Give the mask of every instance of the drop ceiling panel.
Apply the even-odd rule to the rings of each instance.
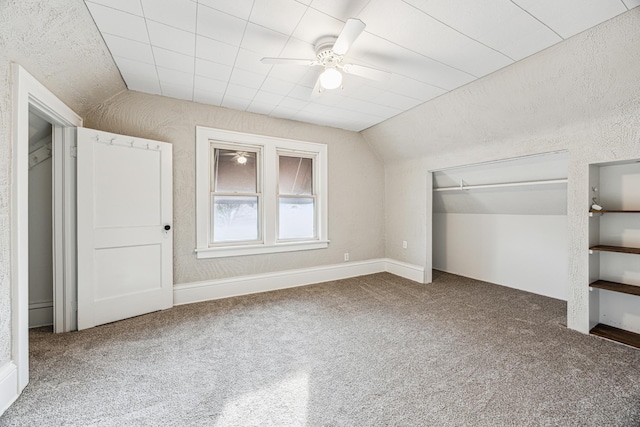
[[[108,34],[104,34],[103,37],[110,50],[111,54],[115,57],[121,57],[151,64],[155,64],[151,45],[147,43],[143,43]]]
[[[140,1],[122,0],[91,0],[86,2],[89,7],[89,3],[98,4],[132,14],[144,17]]]
[[[242,40],[244,32],[247,22],[241,19],[223,12],[201,5],[198,10],[197,25],[197,33],[202,36],[236,46],[239,46]]]
[[[207,77],[213,79],[228,81],[231,75],[233,68],[229,66],[206,60],[199,58],[195,58],[195,72],[196,76],[200,76]]]
[[[249,20],[254,23],[284,34],[289,35],[293,32],[302,17],[307,10],[306,6],[294,0],[255,0]]]
[[[194,55],[195,45],[195,34],[163,24],[148,20],[147,21],[147,26],[150,40],[152,45],[187,55]]]
[[[183,54],[157,47],[153,47],[153,53],[157,66],[187,73],[193,76],[195,68],[193,56]]]
[[[196,21],[196,11],[197,3],[190,0],[141,0],[144,14],[147,19],[155,21],[190,32],[195,33]]]
[[[147,30],[144,18],[125,12],[108,7],[93,3],[86,3],[98,28],[102,33],[114,35],[140,42],[149,43],[149,38],[147,34]]]
[[[316,10],[320,11],[330,16],[338,19],[345,22],[348,18],[357,18],[360,13],[369,2],[369,0],[353,0],[349,1],[337,0],[313,0],[311,3],[311,7]]]
[[[129,89],[246,111],[359,131],[392,117],[548,47],[566,38],[639,5],[639,0],[358,0],[84,0]],[[326,36],[337,36],[350,16],[366,23],[365,31],[356,39],[341,64],[354,63],[390,72],[389,78],[376,81],[344,73],[342,88],[314,93],[313,88],[323,67],[262,64],[262,57],[315,59],[317,39]]]
[[[557,34],[517,5],[508,0],[479,0],[471,2],[463,0],[404,0],[409,4],[435,19],[488,46],[502,53],[515,60],[521,59],[545,48],[562,40]]]
[[[623,2],[619,0],[565,0],[561,1],[555,0],[514,0],[514,2],[550,27],[565,39],[572,36],[619,14],[627,11]]]
[[[226,13],[244,20],[248,20],[253,4],[253,0],[235,0],[231,1],[211,0],[198,0],[199,6],[206,6]]]
[[[289,37],[277,32],[261,26],[252,23],[248,23],[241,44],[241,48],[258,53],[262,56],[272,56],[277,57],[286,45]]]

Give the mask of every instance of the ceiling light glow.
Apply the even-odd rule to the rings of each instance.
[[[338,88],[342,82],[342,74],[335,68],[327,68],[320,76],[320,85],[325,89],[329,90]]]

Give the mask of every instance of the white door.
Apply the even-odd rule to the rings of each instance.
[[[87,129],[77,128],[77,189],[78,277],[78,330],[168,308],[173,305],[172,250],[172,144]]]

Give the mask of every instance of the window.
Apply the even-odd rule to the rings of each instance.
[[[196,127],[196,198],[197,258],[210,258],[326,248],[328,244],[327,235],[327,149],[325,144],[314,143],[254,135],[209,128]]]
[[[211,144],[212,161],[210,191],[211,195],[212,219],[210,242],[214,244],[232,242],[256,242],[260,240],[261,230],[259,218],[261,199],[258,177],[258,168],[259,150],[252,151],[244,147],[239,147],[235,149],[227,149]]]

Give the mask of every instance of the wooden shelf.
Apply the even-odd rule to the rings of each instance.
[[[603,245],[598,245],[588,248],[591,250],[599,251],[614,252],[632,254],[640,254],[640,248],[624,247],[613,246]]]
[[[613,327],[608,325],[602,324],[597,324],[590,332],[591,334],[622,343],[626,344],[633,347],[640,348],[640,334]]]
[[[588,212],[593,213],[640,213],[640,210],[594,210],[592,209]]]
[[[632,295],[640,296],[640,286],[626,284],[608,281],[602,280],[598,280],[588,285],[593,288],[603,289]]]

